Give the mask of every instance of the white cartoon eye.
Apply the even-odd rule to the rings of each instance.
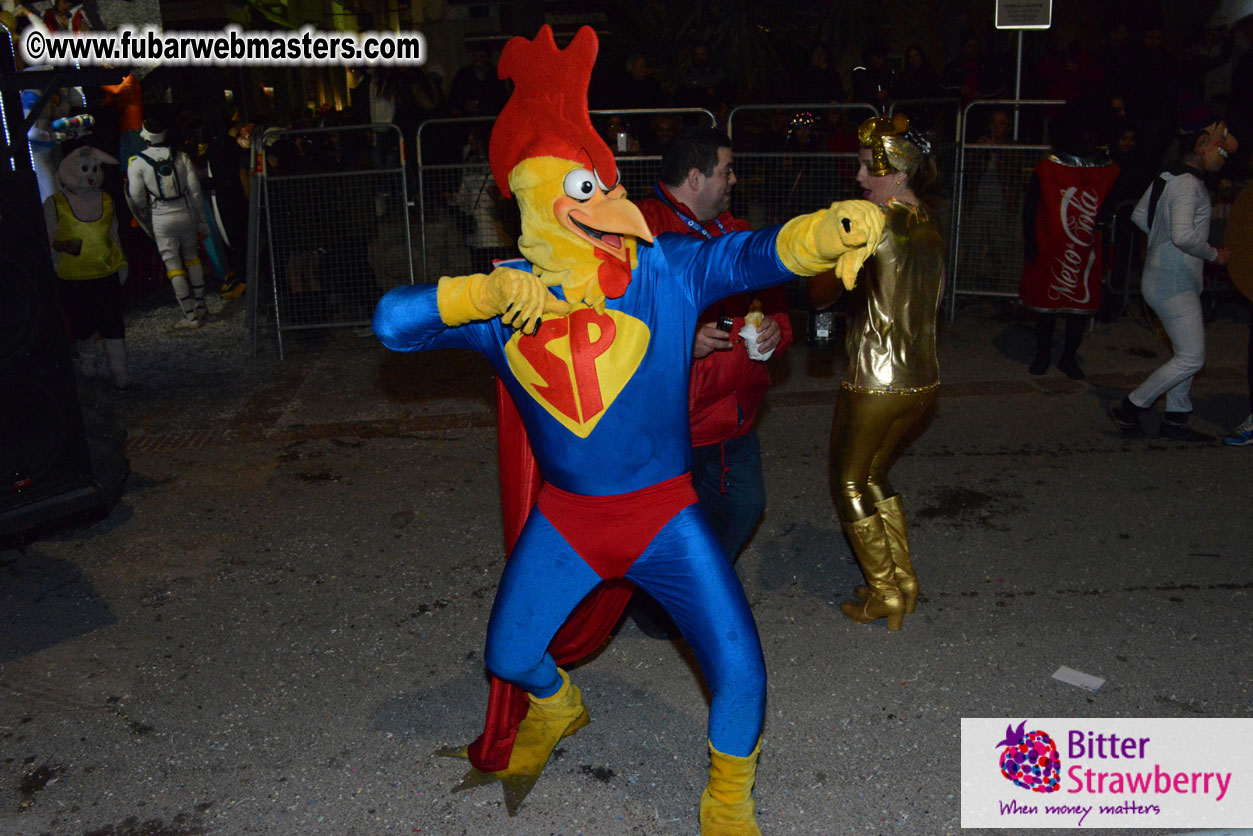
[[[597,180],[592,173],[584,169],[577,169],[570,172],[564,177],[563,186],[566,195],[580,201],[585,201],[591,198],[597,189]]]
[[[616,168],[614,175],[615,177],[613,186],[606,185],[604,181],[600,177],[598,172],[595,173],[596,179],[599,186],[603,191],[608,192],[618,183],[620,178]]]

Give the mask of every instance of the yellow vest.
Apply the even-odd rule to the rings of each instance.
[[[57,213],[57,227],[55,241],[62,242],[77,238],[83,242],[78,256],[62,252],[57,263],[57,273],[60,278],[70,280],[87,280],[105,277],[117,272],[126,262],[125,257],[117,243],[109,236],[114,218],[113,202],[107,193],[102,193],[102,214],[100,219],[88,223],[76,217],[64,195],[57,193],[52,196]]]

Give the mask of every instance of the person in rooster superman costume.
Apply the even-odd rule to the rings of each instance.
[[[623,579],[642,587],[665,606],[693,648],[711,693],[709,720],[710,778],[700,801],[701,834],[758,834],[752,790],[764,718],[766,673],[758,634],[741,586],[698,504],[691,482],[687,398],[692,342],[699,314],[715,299],[834,269],[850,286],[881,235],[884,215],[871,203],[853,200],[758,232],[736,232],[708,241],[673,234],[654,239],[620,183],[613,154],[592,128],[585,94],[598,47],[595,33],[586,26],[560,51],[546,25],[533,41],[515,37],[504,48],[498,72],[517,86],[493,129],[488,157],[499,189],[518,200],[522,223],[519,247],[525,258],[483,274],[442,278],[437,285],[402,286],[386,293],[374,314],[374,331],[388,348],[399,351],[471,347],[488,357],[518,410],[544,482],[505,565],[487,629],[485,663],[495,679],[486,734],[464,751],[473,766],[461,787],[501,780],[511,814],[534,783],[559,741],[590,722],[579,691],[554,657],[558,631],[588,594],[576,617],[596,622],[581,653],[593,651],[620,613],[626,599],[609,595]],[[516,714],[501,682],[525,692],[524,709]]]

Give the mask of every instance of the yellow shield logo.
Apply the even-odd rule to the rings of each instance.
[[[532,397],[571,432],[582,438],[587,437],[639,367],[649,343],[650,331],[643,321],[616,310],[607,310],[603,315],[590,308],[580,308],[566,317],[544,320],[536,334],[527,337],[516,332],[505,347],[506,359],[514,375]]]

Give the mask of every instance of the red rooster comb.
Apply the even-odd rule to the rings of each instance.
[[[494,178],[503,195],[509,197],[508,175],[519,162],[532,157],[549,156],[581,162],[590,166],[605,184],[613,186],[617,179],[616,163],[612,152],[592,127],[587,101],[587,90],[598,49],[598,39],[591,27],[582,27],[566,50],[557,49],[551,26],[543,25],[533,41],[519,36],[511,39],[504,48],[498,68],[499,78],[513,80],[515,89],[495,123],[490,139],[489,158]]]

